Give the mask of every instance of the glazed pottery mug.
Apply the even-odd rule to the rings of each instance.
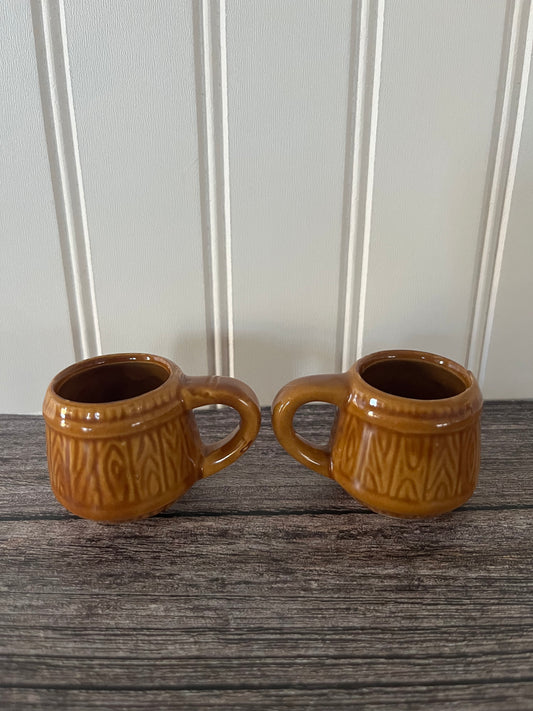
[[[419,351],[398,350],[378,352],[361,358],[346,373],[305,377],[293,381],[281,389],[273,402],[272,415],[273,428],[280,443],[290,455],[306,466],[336,481],[355,498],[377,512],[405,518],[429,517],[455,509],[469,499],[476,487],[480,461],[480,423],[482,396],[473,374],[458,364],[444,357]],[[327,447],[314,446],[295,432],[293,425],[294,413],[302,405],[313,400],[335,404],[338,410]]]
[[[102,355],[79,362],[60,372],[49,385],[43,404],[43,413],[46,425],[47,452],[51,486],[56,497],[67,509],[81,517],[107,522],[133,520],[156,514],[169,506],[198,480],[211,475],[232,463],[246,451],[257,435],[260,425],[260,411],[256,396],[247,385],[233,378],[204,376],[188,377],[172,362],[162,357],[140,353]],[[227,437],[213,444],[202,444],[192,409],[214,403],[228,405],[240,413],[240,425]]]

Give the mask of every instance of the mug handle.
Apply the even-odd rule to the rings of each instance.
[[[304,377],[292,381],[283,387],[276,396],[272,404],[272,423],[275,434],[282,447],[295,459],[309,468],[331,479],[331,450],[329,446],[316,446],[296,433],[293,424],[293,419],[296,412],[303,404],[314,401],[322,401],[341,407],[349,396],[350,390],[349,377],[347,373],[338,374],[318,375]]]
[[[233,463],[248,449],[255,439],[260,428],[261,416],[259,404],[256,396],[252,389],[243,382],[233,378],[220,376],[186,376],[182,392],[184,402],[187,408],[191,410],[205,405],[216,404],[222,404],[230,406],[240,414],[240,424],[226,437],[216,442],[209,444],[202,443],[202,478],[208,477]]]

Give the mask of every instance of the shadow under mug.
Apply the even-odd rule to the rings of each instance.
[[[233,378],[208,376],[188,377],[171,361],[160,356],[138,353],[128,353],[94,357],[77,363],[60,372],[49,385],[43,404],[51,487],[57,499],[71,512],[82,517],[106,522],[133,520],[153,515],[167,508],[198,480],[211,475],[232,463],[246,451],[257,435],[260,425],[260,408],[254,392],[245,384]],[[240,415],[240,425],[227,437],[213,444],[202,444],[192,409],[209,404],[223,404],[234,408]]]
[[[280,390],[272,404],[272,424],[279,442],[290,455],[306,466],[337,481],[352,496],[377,512],[399,517],[414,518],[434,516],[454,509],[469,499],[476,487],[480,463],[480,423],[482,396],[473,374],[454,361],[434,354],[417,351],[393,350],[371,354],[359,360],[345,373],[304,377],[291,382]],[[294,431],[293,420],[297,408],[311,401],[322,401],[336,405],[338,409],[328,446],[314,446]]]

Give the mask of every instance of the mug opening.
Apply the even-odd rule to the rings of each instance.
[[[133,398],[153,390],[164,384],[170,375],[170,371],[162,365],[154,362],[127,361],[120,362],[97,364],[67,377],[60,383],[55,386],[55,391],[58,396],[68,400],[83,403],[106,403]]]
[[[371,363],[359,373],[363,380],[373,387],[385,393],[410,399],[429,400],[445,399],[458,395],[466,390],[469,384],[457,374],[444,366],[421,360],[413,360],[398,358],[393,358]]]

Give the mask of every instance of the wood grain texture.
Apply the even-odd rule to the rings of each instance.
[[[483,421],[483,458],[479,489],[469,504],[452,514],[428,521],[414,522],[378,517],[351,500],[336,484],[299,466],[276,445],[267,418],[255,446],[227,471],[200,483],[167,513],[138,523],[104,526],[71,516],[54,501],[47,480],[43,428],[41,418],[0,416],[0,703],[4,709],[176,709],[387,709],[531,709],[533,705],[533,478],[529,469],[533,444],[533,402],[486,403]],[[309,437],[324,438],[330,408],[311,406],[300,411],[296,429]],[[212,440],[231,427],[235,417],[226,410],[198,413],[201,428]]]

